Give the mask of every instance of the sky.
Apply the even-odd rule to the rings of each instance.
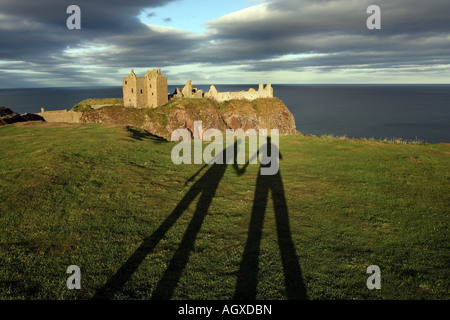
[[[160,68],[171,85],[180,85],[191,79],[194,85],[223,84],[255,84],[259,83],[286,84],[427,84],[450,83],[450,0],[220,0],[126,0],[0,0],[0,88],[60,87],[81,86],[121,86],[121,81],[133,68],[137,75],[143,76],[146,70]],[[65,11],[69,5],[78,5],[81,10],[81,30],[69,30],[65,24],[70,15]],[[381,29],[367,29],[366,21],[372,15],[366,11],[370,5],[379,5],[381,14]]]

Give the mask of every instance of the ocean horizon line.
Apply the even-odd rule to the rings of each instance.
[[[368,84],[354,83],[290,83],[274,83],[268,82],[273,86],[325,86],[335,87],[342,86],[357,86],[361,87],[376,86],[380,87],[395,86],[450,86],[450,83],[391,83],[373,83]],[[114,88],[123,87],[120,85],[86,85],[84,86],[49,86],[27,87],[12,87],[0,88],[0,90],[15,90],[38,89],[69,89],[104,88]],[[194,86],[208,86],[212,85],[219,86],[254,86],[259,83],[196,83],[193,81]],[[184,86],[186,83],[180,83],[178,84],[168,84],[168,86]],[[267,82],[262,82],[266,84]]]

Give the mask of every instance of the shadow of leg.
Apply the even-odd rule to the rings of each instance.
[[[202,194],[197,205],[196,211],[181,242],[181,243],[153,294],[152,298],[157,299],[169,299],[173,294],[173,292],[188,261],[189,255],[193,248],[196,236],[199,231],[205,216],[220,182],[227,168],[227,164],[220,164],[214,163],[208,170],[191,188],[173,211],[150,237],[146,238],[141,245],[125,263],[121,267],[118,271],[95,295],[92,299],[107,299],[112,297],[130,278],[148,254],[152,252],[157,245],[182,214],[200,193]],[[237,142],[223,151],[216,157],[222,157],[224,160],[229,148],[236,148]],[[194,178],[206,165],[192,177],[188,181]]]
[[[261,180],[261,176],[258,175],[251,216],[247,241],[244,251],[237,277],[237,282],[234,297],[235,300],[252,300],[256,299],[256,293],[258,278],[259,253],[265,212],[268,198],[268,188]]]
[[[275,214],[278,240],[282,261],[285,280],[286,294],[288,299],[297,300],[302,299],[306,299],[306,291],[302,276],[301,270],[295,248],[292,238],[290,226],[288,210],[284,192],[284,189],[280,173],[279,172],[271,178],[271,183],[270,183]]]
[[[244,251],[243,256],[237,278],[237,282],[234,297],[234,299],[245,299],[249,300],[256,299],[256,293],[258,278],[258,270],[260,247],[265,212],[268,200],[269,189],[271,191],[275,213],[277,233],[285,280],[286,293],[287,299],[306,299],[306,289],[304,285],[301,271],[291,233],[290,227],[288,210],[284,192],[284,189],[280,172],[275,175],[269,176],[258,175],[247,242]]]
[[[214,164],[202,177],[196,184],[201,185],[201,195],[197,203],[196,210],[190,223],[177,250],[172,258],[170,263],[154,291],[151,299],[167,300],[171,298],[178,283],[182,273],[188,262],[190,254],[194,248],[196,237],[202,225],[204,219],[207,214],[212,201],[221,180],[228,165],[218,164]]]
[[[121,267],[116,273],[95,295],[92,299],[110,299],[126,283],[148,254],[150,254],[172,226],[187,208],[189,205],[202,190],[201,185],[195,183],[177,206],[152,235],[144,239],[142,243],[133,254]]]
[[[170,263],[154,291],[151,299],[160,300],[169,300],[173,295],[175,289],[178,283],[182,273],[188,262],[190,254],[194,248],[195,241],[204,219],[207,214],[209,206],[215,193],[215,189],[210,189],[208,190],[204,190],[199,200],[193,217],[185,233],[181,242]]]

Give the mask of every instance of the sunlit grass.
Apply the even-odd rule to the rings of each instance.
[[[91,299],[115,275],[147,237],[157,230],[205,171],[201,172],[192,183],[188,181],[202,165],[173,165],[170,153],[174,145],[136,129],[120,126],[84,124],[21,123],[0,127],[0,299]],[[289,215],[290,228],[308,299],[449,299],[449,185],[450,146],[443,144],[407,144],[378,141],[295,136],[280,136],[280,168]],[[229,299],[233,297],[238,272],[247,238],[259,166],[250,164],[244,174],[238,175],[230,165],[221,179],[195,240],[195,245],[174,291],[173,299]],[[193,217],[198,201],[197,196],[122,286],[113,290],[113,299],[149,299],[170,262]],[[262,234],[256,299],[286,299],[284,276],[276,232],[275,213],[269,196]],[[82,273],[82,290],[68,290],[66,268],[71,264],[79,265]],[[368,265],[379,265],[382,273],[382,290],[368,290],[366,285]]]

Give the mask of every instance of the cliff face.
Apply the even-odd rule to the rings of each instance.
[[[276,98],[265,98],[251,101],[245,100],[233,100],[221,103],[208,99],[175,99],[160,108],[152,109],[143,109],[112,107],[107,107],[96,110],[85,111],[80,120],[81,123],[106,123],[135,126],[146,130],[152,134],[159,136],[167,140],[171,139],[172,132],[177,129],[188,129],[191,133],[194,132],[194,121],[202,121],[203,130],[215,128],[224,131],[228,129],[241,129],[245,131],[249,129],[278,129],[281,135],[293,134],[297,133],[294,117],[282,101]]]
[[[292,114],[282,101],[276,98],[262,98],[251,101],[243,100],[233,100],[224,102],[219,105],[222,111],[222,118],[228,127],[235,130],[240,128],[244,130],[253,129],[257,130],[262,129],[278,129],[280,134],[283,135],[295,134],[297,131],[295,125],[295,120]]]

